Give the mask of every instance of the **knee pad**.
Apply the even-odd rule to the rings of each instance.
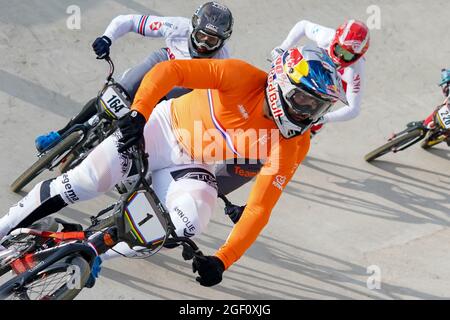
[[[187,179],[177,181],[170,186],[166,200],[166,206],[169,211],[172,221],[176,228],[176,232],[178,236],[193,237],[202,233],[206,228],[212,215],[217,198],[217,192],[215,189],[203,182]]]

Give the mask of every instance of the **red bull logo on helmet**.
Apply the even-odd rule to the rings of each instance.
[[[289,50],[289,54],[287,58],[286,65],[289,68],[291,68],[297,65],[303,58],[303,56],[300,51],[296,48]]]
[[[274,117],[277,117],[284,116],[284,112],[282,108],[278,106],[277,101],[279,101],[279,95],[277,85],[276,83],[274,84],[275,71],[273,70],[269,73],[268,80],[267,97],[269,104],[269,106]]]
[[[300,83],[302,78],[309,76],[309,67],[308,63],[304,58],[301,52],[296,48],[289,50],[286,58],[286,62],[284,66],[284,70],[291,80],[295,83]]]

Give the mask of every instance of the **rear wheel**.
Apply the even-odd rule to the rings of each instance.
[[[83,144],[79,145],[68,154],[61,162],[58,169],[62,174],[76,167],[88,156],[91,151],[114,132],[116,128],[111,122],[105,121],[95,130],[89,131],[88,135]]]
[[[435,132],[426,137],[426,139],[421,143],[421,147],[424,149],[429,149],[434,146],[446,140],[448,138],[444,135],[443,135],[439,132]]]
[[[60,159],[73,146],[80,140],[82,136],[82,132],[77,131],[72,133],[59,143],[53,148],[41,157],[29,168],[25,171],[12,183],[10,187],[13,192],[18,192],[25,186],[41,173],[47,168],[51,167],[53,163]]]
[[[65,158],[61,163],[58,168],[61,173],[64,173],[68,171],[73,168],[74,161],[76,161],[79,156],[80,155],[76,152],[74,151],[65,157]]]
[[[7,300],[71,300],[75,298],[84,287],[90,275],[90,268],[89,264],[85,259],[78,255],[73,255],[64,258],[41,271],[34,276],[28,279],[25,283],[13,288],[1,298]]]
[[[423,129],[417,129],[397,137],[385,144],[369,153],[365,155],[365,161],[370,162],[396,149],[420,137],[423,133]]]

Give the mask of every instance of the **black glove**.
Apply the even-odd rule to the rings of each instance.
[[[192,265],[194,274],[198,271],[199,276],[195,279],[203,286],[210,287],[216,285],[222,281],[222,275],[225,269],[223,262],[219,258],[215,256],[205,256],[199,257],[195,256]]]
[[[240,206],[234,205],[230,204],[232,205],[226,205],[224,211],[225,209],[225,214],[229,216],[229,217],[235,225],[238,222],[246,206]]]
[[[117,121],[118,128],[119,128],[122,135],[122,138],[118,141],[124,145],[120,145],[118,150],[120,154],[127,150],[134,145],[138,145],[143,135],[144,128],[146,123],[146,119],[142,114],[135,110],[133,110],[125,115]]]
[[[110,51],[110,47],[112,43],[111,39],[106,36],[102,36],[97,38],[92,45],[93,48],[97,56],[97,59],[103,59],[108,56],[109,56]]]

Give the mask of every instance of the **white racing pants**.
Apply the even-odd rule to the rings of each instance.
[[[168,210],[179,236],[193,237],[204,231],[212,215],[217,198],[217,186],[212,165],[192,162],[181,149],[172,131],[170,114],[171,100],[164,101],[157,105],[145,127],[144,132],[146,151],[149,156],[149,170],[152,174],[152,185],[158,197]],[[85,160],[76,168],[52,180],[42,182],[35,186],[26,197],[17,204],[9,209],[7,215],[0,219],[0,239],[14,228],[28,226],[35,221],[59,210],[65,206],[81,201],[92,199],[114,188],[116,184],[128,177],[133,162],[117,151],[118,141],[121,133],[117,132],[109,137],[93,150]],[[120,243],[113,249],[127,255],[133,252],[126,243]],[[102,258],[106,258],[116,255],[110,251]]]

